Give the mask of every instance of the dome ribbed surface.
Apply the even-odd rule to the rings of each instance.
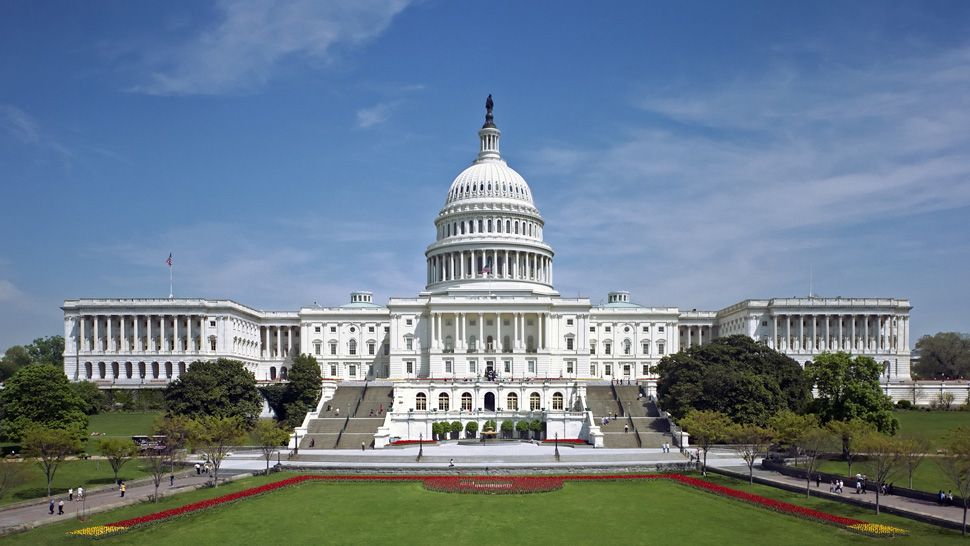
[[[459,174],[452,183],[448,193],[446,205],[467,199],[495,198],[519,200],[529,205],[534,206],[530,188],[522,176],[503,161],[482,161],[471,165]]]

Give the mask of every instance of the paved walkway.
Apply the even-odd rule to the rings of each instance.
[[[930,518],[947,521],[953,524],[962,524],[963,514],[963,508],[955,506],[942,506],[934,502],[929,502],[911,498],[894,495],[880,495],[880,507],[894,509],[904,516],[908,514],[923,518]],[[856,494],[853,486],[846,482],[843,494],[829,493],[827,484],[823,481],[820,486],[816,488],[814,480],[811,484],[811,495],[845,502],[860,503],[871,508],[875,513],[876,494],[870,490],[867,494]],[[799,487],[803,492],[806,484],[805,480],[789,477],[773,471],[759,469],[756,465],[754,472],[754,477],[770,484],[775,484]],[[709,459],[708,466],[741,473],[746,477],[748,473],[748,468],[745,464],[738,465],[717,459],[713,460]]]
[[[0,508],[0,535],[19,529],[28,528],[74,518],[144,501],[154,494],[154,485],[151,479],[140,479],[127,482],[125,498],[121,498],[116,486],[99,487],[91,490],[86,489],[84,501],[69,501],[67,491],[54,491],[55,509],[53,516],[49,512],[49,501],[45,498],[8,508]],[[158,489],[160,497],[194,489],[210,480],[207,475],[197,476],[194,470],[177,473],[174,487],[169,486],[169,478],[167,474]],[[237,471],[225,472],[220,468],[220,480],[241,472]],[[56,503],[60,500],[64,500],[64,515],[58,515]]]

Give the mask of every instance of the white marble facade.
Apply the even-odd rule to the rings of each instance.
[[[675,308],[635,305],[626,291],[608,292],[606,302],[595,306],[588,298],[562,298],[553,286],[554,249],[543,240],[544,223],[526,181],[505,163],[499,151],[500,132],[489,114],[479,134],[480,144],[477,159],[454,180],[435,220],[435,239],[425,252],[427,271],[425,290],[411,298],[391,298],[385,306],[374,304],[370,292],[353,292],[350,303],[334,307],[307,306],[295,311],[273,312],[257,310],[229,300],[108,298],[67,300],[64,304],[65,370],[72,381],[92,380],[106,387],[160,387],[178,377],[192,361],[224,357],[242,360],[262,383],[284,379],[293,356],[301,353],[316,356],[325,381],[378,379],[395,381],[400,393],[410,393],[401,406],[414,409],[418,392],[435,397],[435,393],[410,387],[444,379],[463,381],[483,378],[491,369],[500,381],[560,385],[539,389],[543,408],[552,408],[553,389],[559,389],[567,401],[574,398],[583,381],[616,379],[654,383],[657,363],[665,355],[727,335],[744,333],[805,363],[821,352],[839,350],[869,355],[883,363],[885,382],[910,381],[909,301],[890,298],[782,298],[744,301],[717,311],[685,311]]]

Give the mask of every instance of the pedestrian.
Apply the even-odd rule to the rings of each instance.
[[[945,498],[945,494],[943,490],[941,488],[938,493],[938,504],[943,505],[944,503]]]
[[[834,493],[835,491],[836,483],[834,479],[833,479],[831,483],[829,485],[829,491],[830,493]]]
[[[629,429],[628,425],[625,424],[624,427],[624,432],[627,433],[628,433]]]
[[[314,448],[315,444],[315,439],[313,438],[312,437],[309,446],[310,448]]]
[[[361,451],[365,451],[365,442],[362,441],[361,444]]]
[[[77,500],[79,501],[83,501],[84,499],[84,491],[83,487],[79,487],[77,490]]]
[[[820,480],[821,478],[819,473],[816,473],[816,487],[819,488],[820,486]]]
[[[126,491],[126,484],[123,482],[121,482],[120,489],[120,497],[123,498],[124,498]]]
[[[449,467],[452,468],[455,466],[453,457],[451,458],[449,462]]]
[[[195,465],[194,465],[197,475],[201,475],[201,467],[199,463],[195,463]]]
[[[73,488],[69,488],[69,501],[73,501],[74,499],[74,492]]]
[[[335,413],[336,416],[339,416],[340,412],[340,408],[338,408],[340,407],[336,408]]]
[[[58,515],[63,515],[64,513],[64,503],[62,499],[61,498],[58,502]]]
[[[55,501],[54,501],[53,497],[51,497],[49,503],[49,514],[52,515],[54,514]]]
[[[174,487],[175,478],[174,474],[171,474],[170,477],[170,487]]]
[[[946,497],[946,500],[948,504],[952,505],[954,500],[953,493],[952,495],[952,490],[948,490]]]

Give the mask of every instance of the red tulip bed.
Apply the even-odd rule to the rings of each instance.
[[[430,445],[436,445],[438,441],[432,440],[399,440],[390,443],[389,445],[398,446],[417,445],[421,444]]]
[[[570,438],[566,439],[557,439],[559,440],[551,439],[547,439],[542,441],[543,444],[555,444],[557,443],[562,444],[585,445],[588,443],[586,440],[577,438]]]
[[[590,474],[584,475],[534,476],[482,476],[352,475],[300,475],[233,493],[138,517],[107,524],[79,529],[68,533],[69,535],[96,538],[117,534],[139,526],[160,522],[209,508],[223,505],[308,481],[351,482],[398,482],[421,481],[427,490],[452,493],[500,494],[522,494],[554,491],[561,489],[565,481],[607,481],[668,479],[698,489],[752,504],[778,512],[833,525],[871,536],[894,536],[905,535],[906,531],[888,526],[867,523],[860,520],[835,515],[715,484],[704,479],[678,474]]]

